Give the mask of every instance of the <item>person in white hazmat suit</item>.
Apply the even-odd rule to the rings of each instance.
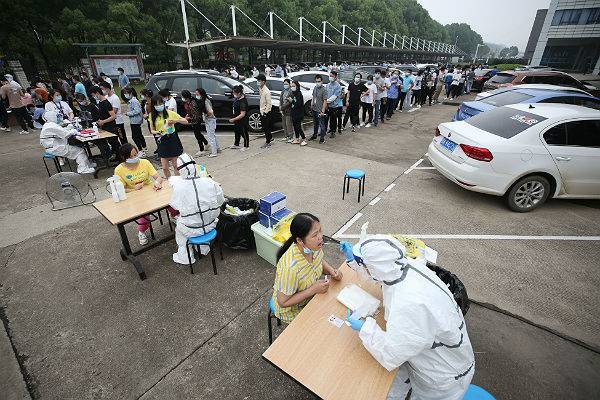
[[[208,176],[203,166],[197,164],[189,154],[183,153],[177,159],[177,166],[180,176],[171,176],[169,181],[173,189],[170,206],[179,211],[176,227],[176,242],[178,246],[177,252],[173,254],[173,261],[180,264],[188,264],[186,245],[187,238],[202,235],[216,228],[220,212],[220,208],[224,201],[223,191],[219,184]],[[203,246],[199,248],[203,255],[209,254],[209,246]],[[190,252],[192,263],[196,262],[190,245]]]
[[[57,113],[54,111],[46,111],[42,117],[45,121],[40,134],[40,143],[45,149],[45,151],[53,155],[75,160],[77,164],[77,172],[81,174],[94,173],[96,165],[90,161],[84,149],[79,147],[68,144],[68,138],[78,133],[74,128],[67,128],[60,126],[57,122]]]
[[[369,317],[364,321],[355,315],[346,318],[352,328],[359,331],[359,336],[365,347],[378,362],[389,371],[399,368],[387,399],[404,399],[412,387],[411,400],[461,400],[468,388],[474,373],[475,366],[473,351],[462,312],[448,288],[422,261],[407,258],[404,246],[396,239],[387,235],[374,235],[362,238],[353,248],[349,242],[341,242],[340,249],[345,253],[348,264],[363,276],[381,283],[385,310],[386,330],[381,329],[373,318]]]

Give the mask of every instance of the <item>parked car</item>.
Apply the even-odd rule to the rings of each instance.
[[[515,68],[516,71],[540,71],[553,70],[551,67],[547,66],[538,66],[526,65],[524,66],[523,66]]]
[[[260,132],[261,128],[259,106],[259,95],[250,87],[240,82],[225,76],[192,70],[180,70],[178,71],[169,71],[157,73],[152,76],[144,88],[152,90],[155,94],[161,89],[168,88],[178,104],[178,112],[183,115],[183,107],[181,97],[181,91],[186,89],[193,93],[198,88],[204,88],[209,96],[211,100],[218,125],[231,125],[228,120],[232,117],[233,99],[233,87],[237,85],[242,85],[249,107],[248,113],[249,129],[253,132]],[[278,112],[275,115],[275,119],[281,118]]]
[[[279,99],[280,95],[283,90],[283,81],[287,78],[267,77],[266,84],[272,95],[273,103],[276,99],[277,107],[279,106]],[[302,93],[305,104],[305,111],[306,115],[311,115],[311,110],[312,90],[306,89],[302,87],[300,89]],[[258,85],[258,81],[254,78],[248,78],[243,82],[253,89],[257,94],[259,89]]]
[[[441,174],[465,189],[504,197],[510,209],[519,212],[531,211],[545,202],[548,197],[600,199],[600,111],[585,107],[563,104],[525,104],[518,104],[501,107],[478,115],[464,121],[449,122],[440,124],[428,149],[428,157],[432,164]]]
[[[472,86],[472,91],[476,91],[481,92],[483,89],[485,82],[487,82],[493,75],[493,69],[483,69],[479,70],[476,70],[475,73]]]
[[[312,93],[312,90],[315,86],[315,79],[316,75],[320,75],[322,77],[322,81],[324,85],[329,84],[329,73],[325,71],[299,71],[288,74],[288,78],[298,81],[303,89],[310,90]],[[344,93],[348,85],[348,84],[345,80],[339,79],[340,84],[342,87]]]
[[[524,88],[520,85],[494,95],[488,96],[481,100],[464,102],[459,106],[457,111],[452,120],[457,121],[465,120],[479,114],[505,105],[523,103],[531,104],[540,103],[552,103],[573,104],[600,110],[600,99],[592,96],[584,92],[579,93],[565,90],[558,86],[554,86],[553,90]]]
[[[561,86],[574,87],[585,91],[597,97],[600,97],[600,90],[592,85],[580,81],[565,73],[558,71],[507,71],[503,72],[499,72],[484,84],[484,90],[493,90],[498,88],[524,84],[548,84]]]
[[[514,90],[520,88],[536,89],[545,90],[555,90],[558,88],[561,90],[566,91],[572,93],[577,93],[586,95],[590,95],[587,91],[576,88],[564,86],[560,86],[545,84],[521,84],[523,85],[503,87],[498,89],[484,92],[477,93],[475,100],[478,101],[483,99],[489,96],[493,95],[507,91]]]

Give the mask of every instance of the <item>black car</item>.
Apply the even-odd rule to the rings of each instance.
[[[152,76],[144,88],[152,90],[155,95],[160,90],[166,88],[170,90],[172,96],[176,99],[178,106],[178,112],[183,116],[183,103],[181,97],[181,92],[186,89],[193,93],[198,88],[204,88],[209,96],[211,101],[218,125],[231,125],[228,120],[232,117],[233,103],[234,99],[233,94],[233,87],[242,84],[249,108],[248,113],[249,129],[253,132],[260,132],[262,128],[260,120],[259,105],[259,94],[245,84],[228,77],[211,73],[192,70],[182,70],[178,71],[171,71],[158,73]],[[281,118],[279,111],[272,114],[276,121]]]
[[[493,76],[493,69],[483,69],[475,71],[475,75],[472,86],[472,91],[476,91],[481,92],[485,83],[488,80]]]

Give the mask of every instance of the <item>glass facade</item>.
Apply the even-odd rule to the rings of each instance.
[[[569,25],[577,25],[600,24],[600,8],[586,8],[582,9],[569,9],[557,10],[555,13],[551,23],[552,26]]]

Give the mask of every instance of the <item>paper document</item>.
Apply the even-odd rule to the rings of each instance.
[[[363,316],[374,315],[379,307],[380,301],[355,284],[351,284],[342,289],[336,298],[346,307],[353,311],[360,309],[363,313]]]

